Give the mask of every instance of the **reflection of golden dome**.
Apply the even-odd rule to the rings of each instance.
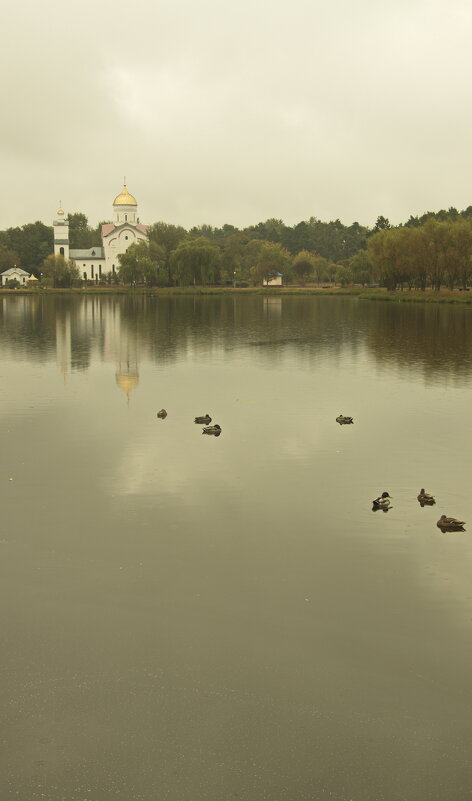
[[[139,376],[136,374],[132,375],[128,374],[116,373],[116,382],[119,387],[128,395],[134,388],[138,384],[139,380]]]
[[[64,215],[64,212],[61,207],[60,209],[57,210],[57,214],[60,216]]]
[[[118,195],[115,198],[113,205],[132,205],[137,206],[137,202],[135,198],[129,193],[127,189],[126,184],[124,184],[122,192]]]

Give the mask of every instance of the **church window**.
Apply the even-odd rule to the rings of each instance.
[[[127,214],[125,214],[125,221],[127,221],[128,217],[127,219]]]
[[[96,255],[96,254],[94,249],[92,252],[93,257],[94,256]]]
[[[101,265],[98,266],[99,273],[100,277],[102,273],[101,266]]]
[[[128,236],[125,236],[125,240],[128,240]]]
[[[92,263],[91,268],[91,277],[93,280],[94,276],[94,267]]]
[[[115,272],[115,266],[113,263],[112,268],[113,275]]]
[[[83,273],[83,276],[84,280],[87,280],[87,274],[85,270]]]
[[[59,251],[61,256],[64,256],[64,248],[62,247],[60,247],[60,251]]]

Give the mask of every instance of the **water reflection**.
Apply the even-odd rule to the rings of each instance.
[[[414,371],[429,383],[439,374],[449,375],[457,381],[466,380],[471,374],[472,316],[469,309],[438,305],[377,303],[338,298],[274,297],[204,297],[192,296],[159,298],[144,296],[80,297],[22,296],[0,298],[0,339],[2,346],[17,358],[46,361],[54,358],[62,374],[88,370],[92,359],[116,363],[116,384],[128,395],[139,384],[139,364],[144,359],[159,363],[171,363],[179,359],[214,354],[250,346],[264,349],[264,359],[270,362],[280,360],[281,350],[297,349],[297,357],[315,360],[327,352],[333,360],[343,351],[356,359],[365,347],[375,358],[378,370],[395,365],[402,370]]]

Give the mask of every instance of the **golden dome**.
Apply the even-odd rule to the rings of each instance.
[[[114,200],[113,205],[132,205],[137,206],[137,202],[135,198],[129,193],[127,189],[126,184],[124,184],[123,189],[120,194],[116,196]]]
[[[64,212],[62,208],[60,208],[57,210],[57,214],[61,216],[64,215]]]

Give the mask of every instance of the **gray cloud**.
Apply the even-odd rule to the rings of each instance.
[[[378,213],[398,222],[417,212],[453,205],[463,209],[471,203],[468,168],[472,124],[468,99],[471,71],[468,51],[472,11],[467,1],[453,0],[448,5],[430,0],[375,3],[370,0],[326,2],[241,0],[237,5],[212,1],[174,0],[174,4],[138,0],[132,6],[122,0],[74,3],[70,0],[32,5],[22,1],[4,11],[4,41],[0,56],[3,119],[0,131],[2,175],[10,201],[1,208],[0,228],[40,219],[49,222],[60,198],[67,210],[83,210],[93,223],[110,216],[112,200],[126,174],[129,188],[138,198],[142,220],[150,222],[161,219],[189,226],[201,223],[247,225],[274,215],[292,224],[312,216],[373,224]]]

